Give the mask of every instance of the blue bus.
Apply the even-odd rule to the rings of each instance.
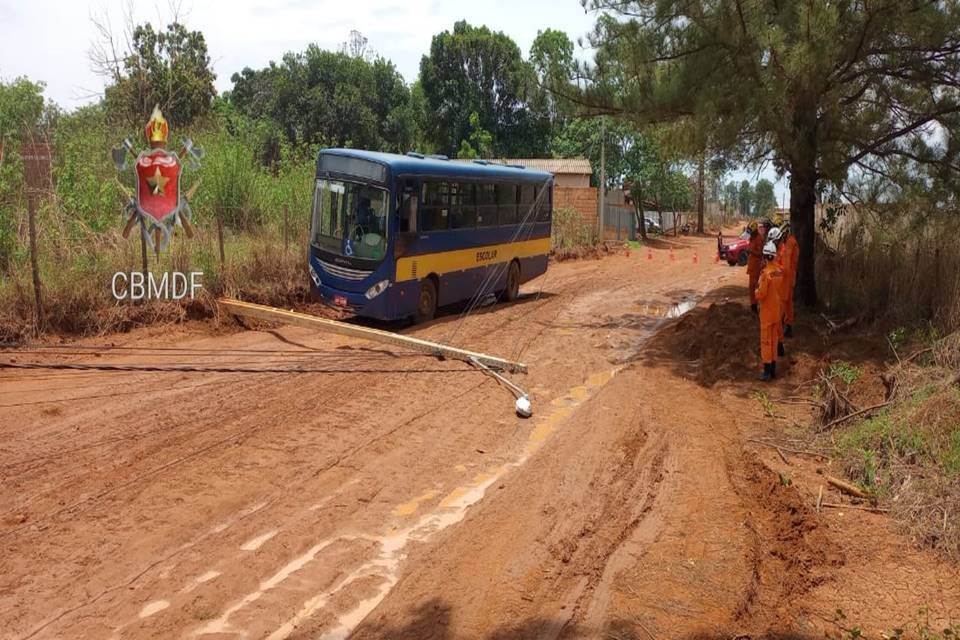
[[[477,161],[450,161],[445,156],[401,155],[346,149],[325,149],[319,153],[312,209],[309,268],[315,294],[327,304],[380,320],[413,319],[416,323],[432,319],[438,307],[470,299],[479,293],[495,292],[508,301],[516,300],[520,285],[546,272],[550,246],[553,178],[550,173]]]

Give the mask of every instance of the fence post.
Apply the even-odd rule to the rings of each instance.
[[[42,332],[44,318],[42,300],[41,284],[38,261],[38,253],[36,229],[36,197],[32,192],[28,192],[28,227],[31,263],[35,302],[36,313],[35,326],[35,334],[38,335]]]

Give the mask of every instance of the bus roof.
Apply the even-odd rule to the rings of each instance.
[[[425,175],[447,177],[461,177],[515,180],[520,181],[543,182],[552,178],[552,173],[539,170],[513,167],[489,163],[460,162],[418,155],[407,155],[341,148],[328,148],[320,151],[321,155],[332,155],[362,159],[386,165],[394,175]]]

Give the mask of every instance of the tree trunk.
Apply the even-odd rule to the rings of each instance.
[[[791,228],[800,248],[795,295],[805,306],[811,307],[817,304],[817,296],[815,274],[815,238],[816,234],[815,205],[815,195],[816,173],[812,166],[798,172],[795,168],[790,179],[790,214]]]
[[[705,158],[702,153],[699,160],[698,177],[697,215],[697,234],[704,234],[704,215],[705,201],[704,188]]]
[[[647,239],[647,233],[646,229],[645,218],[642,207],[638,208],[635,207],[637,218],[638,226],[640,233],[641,237],[645,242]]]

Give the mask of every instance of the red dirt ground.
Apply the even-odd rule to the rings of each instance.
[[[264,372],[0,370],[0,636],[7,638],[434,638],[447,640],[526,638],[820,638],[859,626],[869,638],[914,621],[923,607],[932,630],[960,621],[958,568],[912,546],[885,516],[853,510],[815,510],[818,460],[790,453],[786,464],[773,448],[749,441],[782,435],[756,400],[756,326],[746,306],[746,274],[712,261],[713,238],[662,240],[654,250],[553,265],[518,304],[488,307],[461,322],[456,312],[406,333],[525,361],[531,373],[512,378],[532,394],[534,418],[518,419],[508,391],[466,366],[288,327],[239,331],[194,324],[0,354],[0,361],[259,368]],[[773,392],[789,393],[814,366],[800,337],[798,351]],[[697,298],[701,303],[676,321],[671,302]]]

